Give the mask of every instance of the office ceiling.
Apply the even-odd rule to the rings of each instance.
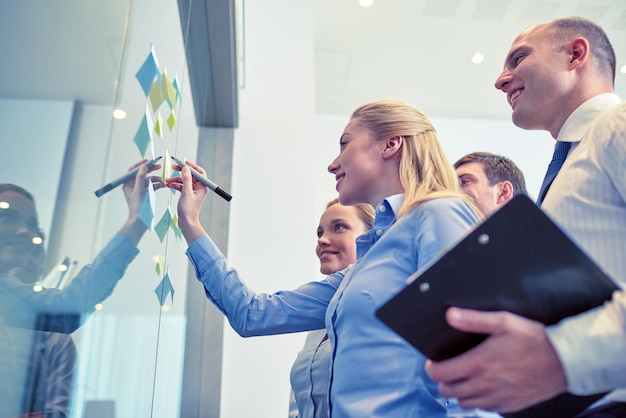
[[[626,64],[626,0],[563,0],[559,1],[511,0],[375,0],[370,8],[361,8],[356,0],[314,0],[315,28],[316,112],[325,115],[346,115],[363,102],[382,98],[395,98],[413,103],[431,115],[470,116],[509,118],[510,111],[502,94],[493,89],[493,82],[501,70],[503,58],[516,34],[528,25],[555,17],[578,14],[589,17],[600,23],[608,32],[618,56],[618,68]],[[4,64],[0,85],[0,97],[52,99],[73,99],[90,104],[113,104],[123,53],[126,23],[132,4],[131,0],[66,0],[59,2],[44,0],[26,0],[6,3],[0,16],[0,55]],[[618,72],[616,86],[619,94],[626,99],[626,75]],[[476,52],[484,53],[483,64],[471,64],[470,57]]]
[[[430,115],[509,118],[511,113],[502,93],[492,86],[502,68],[504,57],[516,35],[530,25],[557,17],[580,15],[590,18],[602,25],[612,41],[618,58],[618,68],[626,64],[626,0],[566,0],[562,1],[478,0],[375,0],[370,8],[361,8],[356,0],[315,0],[316,106],[318,114],[348,114],[357,106],[372,99],[391,98],[405,100],[419,107]],[[626,74],[618,73],[616,87],[622,98],[626,98]],[[472,64],[470,59],[477,51],[485,56],[483,64]]]
[[[0,18],[0,55],[3,65],[0,80],[0,98],[75,100],[90,104],[113,104],[122,54],[123,42],[126,32],[126,21],[131,5],[130,0],[110,0],[106,1],[86,0],[67,0],[59,1],[37,0],[3,1]]]

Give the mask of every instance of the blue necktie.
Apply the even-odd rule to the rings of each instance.
[[[571,142],[558,141],[556,145],[552,160],[549,165],[541,187],[537,201],[540,206],[550,186],[561,168],[571,146]]]

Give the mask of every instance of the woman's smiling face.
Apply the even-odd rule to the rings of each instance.
[[[356,207],[350,206],[346,206],[336,203],[327,208],[321,217],[317,231],[318,239],[316,249],[316,253],[320,261],[320,271],[326,275],[334,273],[343,269],[356,261],[356,237],[366,232],[367,227],[363,221],[359,216]]]
[[[381,150],[382,142],[373,140],[368,130],[359,125],[357,120],[353,119],[346,126],[340,140],[340,153],[328,167],[328,171],[335,175],[336,181],[336,189],[339,194],[339,199],[342,204],[349,205],[360,203],[376,204],[377,202],[372,203],[372,193],[376,188],[381,179],[382,166]]]

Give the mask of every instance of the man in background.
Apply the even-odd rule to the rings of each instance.
[[[484,216],[488,217],[499,208],[515,196],[521,194],[527,194],[524,176],[521,170],[507,157],[486,152],[474,152],[461,157],[454,165],[462,192],[472,198],[478,208]]]

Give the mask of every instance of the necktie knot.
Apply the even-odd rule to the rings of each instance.
[[[553,156],[553,161],[564,161],[571,146],[571,142],[566,142],[561,141],[557,142]]]
[[[552,159],[549,165],[540,190],[537,202],[540,206],[550,186],[561,168],[568,153],[571,147],[571,142],[558,141],[555,147]]]

